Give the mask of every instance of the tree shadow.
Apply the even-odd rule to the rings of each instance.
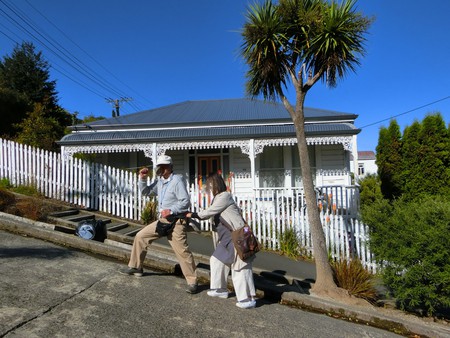
[[[281,301],[283,292],[294,292],[309,295],[312,285],[315,281],[311,279],[306,279],[302,280],[298,279],[290,279],[286,278],[286,271],[282,270],[274,270],[272,271],[263,271],[258,275],[254,273],[254,279],[256,288],[264,293],[264,299],[270,303],[277,303]]]
[[[74,254],[66,249],[54,248],[43,248],[21,247],[14,248],[0,248],[0,259],[3,258],[26,257],[35,258],[46,259],[50,260],[56,258],[62,258],[69,257]]]

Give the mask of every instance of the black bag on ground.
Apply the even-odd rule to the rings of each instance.
[[[173,231],[174,228],[177,221],[177,219],[170,221],[167,219],[159,219],[156,226],[156,231],[161,237],[170,235]]]
[[[79,222],[77,226],[75,231],[76,235],[82,238],[90,240],[94,240],[102,242],[107,238],[107,231],[105,222],[100,220],[90,219]]]

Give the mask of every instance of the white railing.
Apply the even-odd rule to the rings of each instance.
[[[70,157],[64,158],[58,153],[51,152],[5,140],[0,139],[0,179],[6,178],[13,186],[28,185],[36,187],[44,196],[63,201],[88,209],[96,210],[135,221],[141,221],[141,212],[148,198],[142,198],[137,185],[137,174],[97,163],[93,163]],[[312,248],[311,235],[306,215],[309,206],[305,205],[302,188],[282,189],[266,188],[253,190],[247,195],[234,195],[235,200],[242,209],[243,215],[254,230],[263,246],[274,251],[280,248],[280,235],[289,228],[295,230],[298,235],[300,246],[312,257]],[[355,255],[360,258],[364,265],[375,273],[376,267],[373,258],[366,245],[368,234],[367,226],[361,223],[357,213],[359,209],[359,193],[356,187],[346,186],[317,187],[317,206],[319,210],[328,248],[331,255],[334,259],[349,258]],[[211,202],[209,197],[200,192],[198,185],[192,185],[189,189],[191,197],[192,209],[197,211],[207,207]],[[210,230],[209,221],[202,221],[202,230]]]
[[[252,227],[259,240],[267,249],[277,250],[281,248],[280,237],[288,229],[292,229],[296,232],[300,246],[308,255],[312,256],[313,252],[310,227],[307,218],[307,208],[302,188],[288,189],[266,188],[254,190],[249,196],[234,195],[235,200],[240,207],[244,217]],[[329,253],[335,259],[348,258],[356,256],[360,258],[364,265],[374,273],[377,267],[366,245],[369,231],[368,227],[360,222],[358,215],[359,189],[354,186],[328,186],[326,187],[317,187],[317,203]],[[197,193],[191,199],[195,210],[206,208],[210,202],[210,197]],[[208,230],[210,225],[206,222],[202,222],[203,229]]]

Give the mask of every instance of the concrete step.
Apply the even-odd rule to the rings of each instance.
[[[95,216],[93,215],[86,215],[78,214],[80,215],[73,217],[74,216],[70,216],[64,217],[65,220],[78,223],[79,222],[86,220],[90,220],[95,219]]]
[[[112,232],[120,230],[125,228],[129,226],[128,223],[112,223],[112,222],[109,224],[107,224],[107,231],[111,231]]]
[[[79,214],[79,210],[77,209],[67,209],[69,210],[60,211],[51,213],[50,216],[55,217],[61,217],[75,215]]]

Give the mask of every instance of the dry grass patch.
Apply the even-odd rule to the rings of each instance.
[[[339,261],[332,262],[332,267],[335,281],[337,286],[347,290],[353,296],[364,299],[372,303],[376,302],[377,296],[377,292],[375,288],[374,277],[362,264],[359,259],[355,258],[351,260],[343,259]]]

